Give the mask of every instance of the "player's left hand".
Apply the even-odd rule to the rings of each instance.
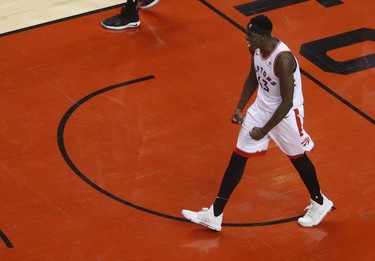
[[[243,120],[242,113],[241,109],[235,109],[234,114],[231,119],[231,122],[235,124],[242,124]]]
[[[252,139],[256,140],[260,140],[266,136],[263,132],[260,127],[254,127],[249,133]]]

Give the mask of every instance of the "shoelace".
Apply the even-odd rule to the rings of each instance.
[[[210,220],[210,214],[209,216],[208,211],[209,209],[205,207],[206,208],[202,208],[198,213],[198,217],[203,221],[207,221]]]
[[[312,219],[316,219],[320,217],[322,213],[321,213],[320,209],[313,205],[315,204],[311,203],[310,205],[306,207],[304,211],[308,210],[307,211],[306,216],[308,216],[312,218]]]

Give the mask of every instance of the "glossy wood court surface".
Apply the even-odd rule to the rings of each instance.
[[[1,104],[0,117],[0,261],[49,260],[255,260],[264,261],[293,260],[375,260],[375,69],[375,2],[371,0],[293,0],[289,1],[199,0],[162,0],[156,7],[140,11],[141,27],[114,32],[101,28],[100,21],[119,12],[119,1],[100,1],[80,9],[70,6],[84,1],[52,1],[58,7],[69,11],[66,16],[46,16],[37,22],[24,23],[34,1],[13,2],[18,19],[4,13],[11,4],[1,0],[0,71]],[[223,230],[218,233],[186,221],[181,215],[181,209],[198,210],[211,204],[216,196],[222,177],[236,142],[239,126],[229,123],[252,59],[245,40],[244,28],[251,17],[261,12],[273,19],[273,34],[289,46],[297,58],[301,67],[305,105],[305,128],[315,141],[315,150],[308,155],[315,165],[323,193],[333,200],[335,207],[318,227],[302,228],[296,222],[309,202],[308,192],[287,157],[272,142],[266,156],[249,159],[244,176],[225,209]]]

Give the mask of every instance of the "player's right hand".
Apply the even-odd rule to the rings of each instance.
[[[232,117],[231,122],[235,124],[242,124],[243,121],[242,112],[240,109],[235,109],[234,114]]]

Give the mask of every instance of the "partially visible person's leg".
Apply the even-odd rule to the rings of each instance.
[[[102,26],[108,29],[115,30],[121,30],[127,28],[132,28],[137,27],[140,25],[140,21],[137,9],[138,0],[128,0],[126,4],[122,6],[120,14],[114,16],[106,19],[101,22]]]
[[[150,8],[156,5],[161,0],[129,0],[122,6],[120,14],[114,16],[106,19],[101,22],[102,26],[108,29],[115,30],[121,30],[127,28],[132,28],[140,26],[140,20],[138,12],[138,2],[141,2],[139,8],[144,9]]]

